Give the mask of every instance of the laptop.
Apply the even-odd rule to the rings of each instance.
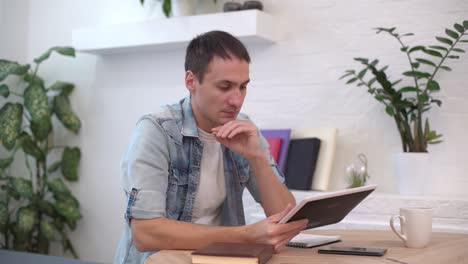
[[[297,220],[306,219],[310,220],[306,229],[307,229],[338,223],[351,212],[353,208],[359,204],[363,200],[372,192],[377,188],[377,185],[370,185],[366,186],[358,187],[338,191],[328,192],[303,199],[286,215],[278,222],[282,224]]]

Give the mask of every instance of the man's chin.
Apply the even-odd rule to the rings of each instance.
[[[221,126],[225,124],[236,119],[235,117],[222,117],[224,118],[220,118],[218,124],[219,122],[220,127]]]

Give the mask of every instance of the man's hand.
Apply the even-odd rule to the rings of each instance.
[[[253,123],[247,120],[232,120],[223,125],[218,127],[212,128],[212,132],[215,137],[220,143],[239,154],[248,159],[259,155],[264,155],[260,146],[258,134],[257,129]]]
[[[301,231],[307,227],[308,220],[306,219],[299,220],[284,224],[277,224],[293,207],[289,204],[282,212],[273,215],[264,220],[258,222],[249,226],[248,227],[253,236],[253,242],[260,243],[264,243],[273,245],[276,252],[278,252],[295,236]]]

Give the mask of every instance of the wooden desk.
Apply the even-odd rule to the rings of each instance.
[[[312,264],[341,263],[346,264],[350,263],[369,264],[377,263],[398,264],[438,264],[468,264],[468,235],[463,234],[433,233],[431,242],[428,247],[421,249],[413,249],[404,247],[403,242],[394,234],[390,231],[358,230],[315,230],[306,232],[315,234],[338,235],[342,235],[342,242],[332,244],[338,246],[371,247],[389,249],[383,257],[332,255],[318,254],[317,252],[318,248],[310,248],[306,249],[287,247],[283,249],[280,253],[274,255],[267,264]],[[145,262],[145,264],[158,264],[162,263],[181,264],[187,264],[191,263],[191,251],[168,250],[164,250],[150,256]]]

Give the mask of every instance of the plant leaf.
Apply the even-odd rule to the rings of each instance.
[[[31,208],[27,207],[23,207],[18,210],[17,215],[18,232],[27,233],[31,232],[35,225],[37,221],[37,212]]]
[[[15,190],[21,197],[27,198],[31,198],[33,195],[32,182],[29,180],[22,178],[10,178],[10,184],[11,188]]]
[[[358,80],[357,78],[352,78],[346,82],[346,84],[350,84]]]
[[[412,36],[415,34],[411,33],[407,33],[400,35],[400,37]]]
[[[53,108],[56,115],[63,125],[68,129],[76,134],[77,134],[81,126],[81,122],[80,120],[72,110],[71,107],[69,100],[67,96],[63,94],[62,94],[55,96],[53,102]]]
[[[410,53],[420,50],[424,50],[426,48],[423,46],[417,46],[413,47],[407,52]]]
[[[54,162],[53,164],[49,166],[48,171],[49,174],[54,172],[58,170],[60,168],[61,164],[61,160]]]
[[[41,213],[45,214],[51,217],[57,216],[56,215],[53,206],[50,202],[43,200],[40,199],[37,203],[37,207]]]
[[[48,240],[53,240],[56,232],[56,230],[55,226],[44,219],[42,219],[40,225],[40,231],[43,236]]]
[[[385,111],[386,109],[387,114],[391,116],[395,116],[395,111],[393,107],[389,105],[387,105]]]
[[[62,173],[65,178],[66,179],[70,181],[77,181],[78,179],[78,166],[80,161],[81,155],[80,149],[77,147],[72,148],[66,147],[63,152],[61,164],[61,169]]]
[[[418,96],[418,101],[424,104],[425,102],[426,104],[429,100],[429,96],[425,93],[423,93]]]
[[[465,30],[463,26],[457,23],[455,25],[454,23],[454,28],[460,33],[464,33]]]
[[[409,86],[405,87],[404,87],[400,89],[399,90],[400,93],[409,92],[420,92],[421,90],[415,87]]]
[[[81,215],[78,208],[76,204],[70,200],[58,200],[54,205],[54,207],[58,214],[64,217],[68,220],[77,220],[81,218]]]
[[[6,203],[2,202],[0,202],[0,232],[2,232],[2,233],[6,230],[8,218],[8,209]]]
[[[428,49],[424,49],[426,50],[423,50],[423,52],[429,55],[442,58],[443,57],[441,53],[437,51]]]
[[[465,50],[458,48],[453,48],[452,51],[460,53],[465,53]]]
[[[448,71],[449,71],[453,70],[449,67],[447,66],[440,66],[440,70],[441,69]]]
[[[23,117],[23,108],[21,104],[17,103],[13,103],[7,102],[0,110],[0,139],[2,143],[6,149],[10,150],[14,147],[16,140],[20,134]]]
[[[41,161],[43,161],[45,157],[44,154],[33,139],[32,139],[30,135],[24,132],[20,135],[21,140],[21,144],[23,151],[27,154],[28,154]]]
[[[22,75],[26,73],[29,69],[30,66],[27,64],[28,65],[23,65],[19,64],[16,62],[0,59],[0,81],[2,81],[8,76],[12,74],[15,75]]]
[[[50,116],[50,112],[48,104],[48,99],[45,88],[39,85],[30,85],[25,89],[24,94],[24,104],[26,108],[30,114],[33,120],[41,120],[45,117]]]
[[[453,45],[453,43],[450,39],[442,37],[436,37],[436,39],[440,42],[448,45],[451,46]]]
[[[60,91],[60,93],[66,96],[68,96],[74,89],[74,84],[66,82],[58,81],[48,88],[48,90],[53,90]]]
[[[442,104],[442,101],[438,99],[432,99],[431,101],[432,103],[436,103],[438,107],[439,105],[439,108]]]
[[[75,57],[75,49],[71,47],[53,47],[44,53],[39,57],[35,59],[34,58],[34,62],[38,64],[44,61],[49,58],[52,52],[54,51],[62,55],[66,56]]]
[[[416,58],[416,62],[417,60],[420,64],[421,63],[435,67],[436,67],[436,64],[428,60],[420,58]]]
[[[359,58],[354,58],[354,60],[362,63],[363,64],[368,64],[368,59],[367,58],[363,58],[357,57]]]
[[[163,0],[163,4],[162,8],[164,13],[166,17],[169,17],[171,13],[171,0]]]
[[[60,195],[69,195],[70,193],[70,191],[63,181],[63,180],[59,178],[54,178],[56,179],[49,180],[47,181],[47,185],[50,190],[55,194]]]
[[[9,88],[6,84],[1,84],[0,87],[0,96],[4,96],[2,97],[6,98],[8,97],[10,93]]]
[[[10,165],[13,161],[13,157],[7,157],[9,158],[1,159],[0,160],[0,169],[4,169],[10,166]]]
[[[432,45],[428,47],[431,47],[429,48],[440,50],[447,52],[448,50],[447,48],[440,46],[436,45]]]
[[[365,75],[367,71],[367,68],[365,68],[359,72],[357,76],[359,79],[362,79]]]
[[[400,83],[402,80],[403,79],[400,79],[392,83],[392,85],[393,87]]]
[[[430,80],[427,84],[427,89],[432,92],[440,91],[440,87],[439,85],[436,81],[432,80]]]
[[[340,80],[344,78],[353,74],[353,72],[347,72],[338,79]]]
[[[468,29],[468,20],[464,20],[466,21],[462,21],[464,22],[462,23],[465,29]]]
[[[48,102],[48,98],[44,87],[36,84],[27,87],[24,93],[24,104],[31,117],[31,128],[35,137],[40,141],[42,141],[46,139],[52,127],[50,119],[50,108]]]
[[[404,72],[403,75],[410,77],[423,78],[428,78],[432,75],[426,72],[414,71],[406,71],[408,72]]]
[[[447,35],[455,39],[455,40],[458,39],[459,36],[458,33],[455,32],[455,31],[448,29],[446,29],[445,32]]]
[[[38,76],[36,75],[34,75],[34,76],[28,73],[26,73],[23,79],[31,85],[37,85],[44,86],[44,80]]]

